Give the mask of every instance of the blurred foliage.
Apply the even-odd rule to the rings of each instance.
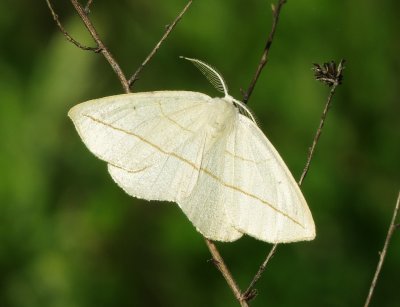
[[[112,181],[103,162],[93,157],[84,146],[66,115],[69,108],[85,100],[123,92],[117,78],[101,55],[83,51],[68,43],[56,27],[44,2],[6,1],[0,3],[0,306],[26,307],[103,306],[237,306],[234,298],[219,273],[208,260],[210,255],[200,236],[176,206],[169,204],[150,203],[127,196]],[[388,0],[383,2],[367,0],[305,1],[290,1],[284,6],[268,64],[259,81],[250,103],[262,126],[296,177],[300,175],[328,93],[328,88],[314,80],[310,69],[313,64],[344,57],[347,61],[343,85],[339,87],[310,170],[303,187],[316,222],[318,233],[315,242],[281,245],[258,286],[259,294],[251,306],[359,306],[364,302],[390,219],[399,187],[400,127],[400,39],[399,2]],[[270,1],[197,0],[142,74],[134,91],[185,89],[218,95],[201,75],[189,64],[179,59],[179,54],[202,59],[218,68],[228,81],[233,96],[240,97],[240,90],[247,87],[255,70],[271,24]],[[185,4],[186,0],[154,1],[106,1],[94,0],[91,16],[103,39],[128,74],[135,70],[164,32],[164,26],[172,21]],[[242,288],[246,286],[270,248],[268,244],[246,237],[232,244],[217,244]],[[393,238],[372,306],[394,306],[400,304],[398,286],[400,282],[400,236],[397,232]],[[73,36],[91,46],[92,41],[69,1],[53,1],[63,23]]]

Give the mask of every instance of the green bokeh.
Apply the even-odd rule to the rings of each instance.
[[[104,164],[88,152],[66,115],[70,107],[82,101],[123,92],[117,78],[101,55],[85,52],[68,43],[56,27],[43,0],[37,3],[0,1],[0,306],[24,307],[103,306],[237,306],[229,289],[213,265],[203,240],[176,205],[151,203],[129,197],[112,182]],[[250,102],[262,128],[279,151],[296,177],[300,175],[328,93],[328,88],[314,80],[311,70],[312,63],[343,58],[347,60],[344,82],[339,88],[303,189],[316,222],[318,232],[316,241],[281,246],[257,287],[260,293],[251,306],[360,306],[365,299],[390,219],[399,187],[400,127],[400,36],[399,1],[302,0],[289,2],[284,7],[268,64],[259,81]],[[191,89],[212,95],[219,95],[190,64],[179,59],[180,55],[202,59],[218,68],[225,76],[233,96],[240,98],[240,90],[247,87],[255,70],[271,24],[270,1],[205,0],[196,1],[151,62],[143,71],[134,91]],[[127,74],[135,70],[185,4],[185,0],[157,1],[95,1],[90,15],[100,34]],[[246,237],[234,243],[217,244],[242,288],[246,286],[270,248],[268,244]],[[372,306],[397,306],[400,301],[400,236],[398,232],[393,238]],[[74,37],[89,45],[93,43],[69,1],[54,1],[62,22]]]

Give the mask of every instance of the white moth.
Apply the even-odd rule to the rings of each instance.
[[[199,232],[208,239],[222,241],[233,241],[245,234],[267,242],[280,243],[315,239],[315,227],[311,213],[297,184],[281,157],[257,125],[247,106],[229,95],[225,81],[215,69],[202,61],[186,58],[197,66],[218,90],[224,93],[224,98],[212,98],[202,93],[186,91],[163,91],[136,93],[106,97],[85,102],[73,107],[68,113],[83,141],[92,153],[108,163],[108,170],[115,182],[131,196],[148,200],[170,201],[177,203]]]

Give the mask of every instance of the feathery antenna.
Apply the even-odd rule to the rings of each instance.
[[[193,63],[202,73],[217,90],[223,93],[224,93],[225,96],[229,96],[228,92],[228,88],[221,74],[214,68],[208,64],[204,62],[197,59],[189,58],[182,56],[179,57],[187,60]]]

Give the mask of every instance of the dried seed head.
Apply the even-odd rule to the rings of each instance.
[[[342,72],[345,67],[344,66],[345,60],[342,59],[337,66],[334,61],[327,62],[322,65],[316,64],[312,64],[314,65],[313,69],[316,80],[321,81],[325,83],[330,87],[334,85],[334,84],[338,85],[341,84],[343,77]]]

